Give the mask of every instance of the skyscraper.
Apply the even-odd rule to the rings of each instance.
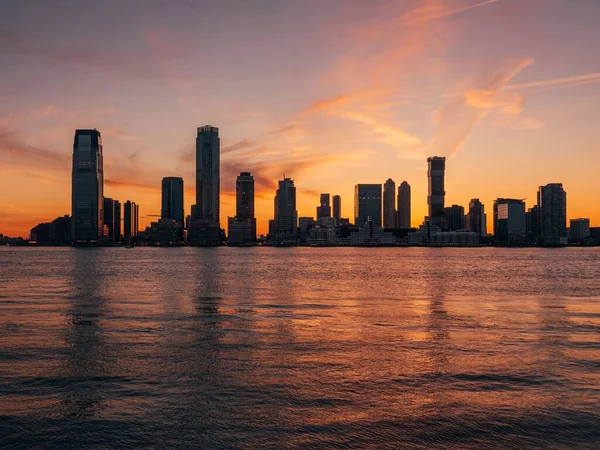
[[[197,128],[196,149],[196,198],[197,216],[195,220],[200,221],[204,226],[220,228],[220,204],[220,141],[218,128],[208,125]]]
[[[255,186],[254,179],[250,172],[241,172],[236,181],[236,217],[241,220],[251,219],[255,218],[254,195]]]
[[[113,200],[114,227],[114,242],[117,243],[121,241],[121,235],[122,231],[121,222],[121,203],[117,200]]]
[[[355,217],[355,225],[361,227],[370,221],[372,222],[375,227],[381,227],[382,207],[382,184],[357,184],[355,187],[354,211]]]
[[[330,193],[322,193],[320,196],[320,206],[318,206],[316,212],[316,216],[317,220],[324,218],[331,218]]]
[[[444,217],[443,228],[448,231],[452,231],[461,230],[465,228],[465,220],[464,207],[457,205],[452,205],[452,206],[444,208]]]
[[[590,237],[590,218],[578,218],[576,219],[571,219],[570,222],[569,235],[569,239],[574,242],[583,242]]]
[[[445,157],[439,157],[435,156],[427,159],[428,165],[428,198],[427,196],[429,220],[431,224],[441,227],[443,223],[443,212],[445,204]]]
[[[411,189],[409,184],[405,181],[403,181],[398,188],[397,205],[398,214],[397,223],[397,227],[405,229],[410,228],[411,224]]]
[[[466,223],[466,227],[471,231],[479,234],[480,236],[485,234],[485,219],[484,206],[477,197],[470,201],[469,206],[468,223]]]
[[[183,227],[184,223],[184,182],[182,178],[178,177],[166,177],[162,179],[161,219],[170,219],[174,220]]]
[[[274,230],[276,242],[280,243],[289,240],[295,240],[297,233],[297,221],[296,198],[296,189],[292,179],[286,177],[278,182],[278,187],[274,201]]]
[[[137,236],[138,232],[138,222],[139,210],[138,205],[134,202],[127,200],[124,205],[123,218],[123,236],[126,241],[133,237]]]
[[[396,228],[397,224],[397,215],[395,206],[396,200],[396,186],[394,181],[390,178],[385,183],[383,187],[383,224],[385,228]]]
[[[568,239],[566,221],[567,221],[566,210],[566,194],[561,183],[551,183],[544,186],[540,186],[537,197],[540,217],[540,243],[545,246],[566,245]]]
[[[340,225],[341,213],[341,197],[338,195],[334,195],[333,198],[333,216],[335,225],[338,226]]]
[[[103,237],[103,149],[100,132],[94,129],[80,129],[75,132],[73,149],[72,170],[72,237],[73,243],[98,243]]]
[[[519,199],[514,199],[498,198],[494,203],[494,237],[497,245],[503,245],[507,246],[520,245],[524,244],[526,240],[526,229],[525,202]]]
[[[256,219],[254,216],[254,177],[248,172],[241,172],[236,181],[236,217],[228,217],[228,245],[248,245],[256,242]]]
[[[108,228],[107,242],[111,243],[115,243],[115,222],[116,220],[114,207],[116,202],[111,198],[105,197],[103,205],[103,224]]]

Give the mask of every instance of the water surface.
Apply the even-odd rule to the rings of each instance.
[[[150,448],[600,448],[600,249],[297,248],[293,249],[264,248],[0,248],[0,448],[48,447],[67,448],[145,447]]]

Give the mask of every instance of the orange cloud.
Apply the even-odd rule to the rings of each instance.
[[[464,3],[454,0],[451,2],[447,1],[443,2],[435,1],[429,2],[422,7],[414,9],[405,13],[400,17],[400,21],[409,24],[422,24],[422,23],[438,19],[452,16],[478,8],[487,5],[498,2],[500,0],[488,0],[478,3],[470,5],[464,5]],[[458,4],[463,4],[464,6],[455,7]]]

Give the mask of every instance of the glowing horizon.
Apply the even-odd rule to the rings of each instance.
[[[567,218],[590,217],[592,227],[600,225],[600,208],[594,194],[600,187],[595,171],[600,163],[600,130],[594,123],[600,112],[600,50],[588,44],[600,40],[596,20],[600,6],[592,2],[490,0],[373,2],[367,9],[362,1],[284,2],[268,0],[253,2],[148,2],[110,5],[89,3],[85,15],[97,21],[81,20],[82,2],[65,1],[58,5],[8,4],[0,21],[0,59],[4,72],[0,87],[0,234],[25,237],[33,226],[70,213],[72,140],[76,128],[97,128],[103,136],[105,196],[139,204],[141,230],[159,215],[161,178],[175,175],[184,178],[186,215],[195,201],[194,152],[196,127],[208,124],[218,127],[221,139],[221,226],[226,229],[227,217],[235,215],[235,176],[246,170],[256,179],[257,232],[266,234],[277,183],[284,172],[296,182],[298,216],[314,216],[321,191],[342,197],[342,216],[353,219],[353,187],[359,183],[409,182],[412,193],[412,226],[419,226],[427,212],[426,157],[446,156],[446,205],[467,205],[472,198],[479,198],[485,206],[491,232],[493,200],[501,197],[526,198],[528,208],[535,204],[538,186],[560,181],[567,192]]]

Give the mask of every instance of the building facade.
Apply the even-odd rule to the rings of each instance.
[[[341,197],[338,195],[334,195],[333,198],[333,216],[336,226],[340,226],[341,216]]]
[[[331,214],[330,193],[321,193],[320,196],[320,204],[316,210],[316,216],[317,220],[324,218],[331,218]]]
[[[254,190],[255,188],[253,176],[248,172],[241,172],[236,181],[236,216],[228,218],[228,245],[252,245],[256,240],[256,219],[254,216]]]
[[[469,231],[474,232],[481,236],[487,234],[486,219],[484,210],[484,206],[478,198],[475,198],[470,200],[469,206],[468,219],[465,224],[466,227]]]
[[[184,180],[179,177],[166,177],[162,179],[161,200],[161,218],[174,220],[183,227],[184,223]]]
[[[284,178],[278,182],[278,187],[274,201],[274,227],[272,239],[277,243],[291,242],[297,240],[298,215],[296,207],[296,189],[292,178]]]
[[[358,227],[362,227],[370,221],[376,227],[381,227],[382,209],[382,188],[381,184],[357,184],[355,187],[354,212],[355,220],[355,225]]]
[[[206,226],[219,228],[220,222],[220,141],[218,128],[208,125],[197,128],[196,147],[196,215],[195,220],[200,222]]]
[[[546,246],[566,245],[568,240],[567,231],[566,198],[566,194],[561,183],[551,183],[544,186],[540,186],[537,197],[540,217],[540,244]]]
[[[396,186],[394,181],[390,178],[391,179],[387,179],[383,186],[383,226],[386,228],[396,228],[397,224],[397,214],[395,205],[396,203]]]
[[[435,156],[427,159],[428,165],[428,195],[427,199],[428,207],[428,215],[430,223],[439,227],[443,226],[443,212],[445,205],[445,157],[439,157]]]
[[[139,216],[139,209],[137,204],[128,200],[123,204],[123,238],[127,241],[134,237],[138,236]]]
[[[397,227],[400,228],[407,229],[411,227],[411,188],[407,181],[403,181],[398,188],[397,203]]]
[[[452,205],[452,206],[444,208],[444,214],[443,229],[446,231],[450,231],[465,230],[465,220],[464,207],[457,205]]]
[[[104,228],[103,205],[104,194],[103,187],[103,152],[101,136],[100,132],[94,129],[80,129],[75,132],[72,163],[72,192],[71,219],[72,231],[71,236],[74,244],[83,243],[98,243],[102,241]]]
[[[525,201],[518,199],[513,199],[499,198],[494,203],[494,238],[496,245],[507,246],[514,246],[526,244],[526,228]]]
[[[569,240],[577,243],[581,243],[590,238],[590,218],[579,218],[575,219],[570,219]]]

